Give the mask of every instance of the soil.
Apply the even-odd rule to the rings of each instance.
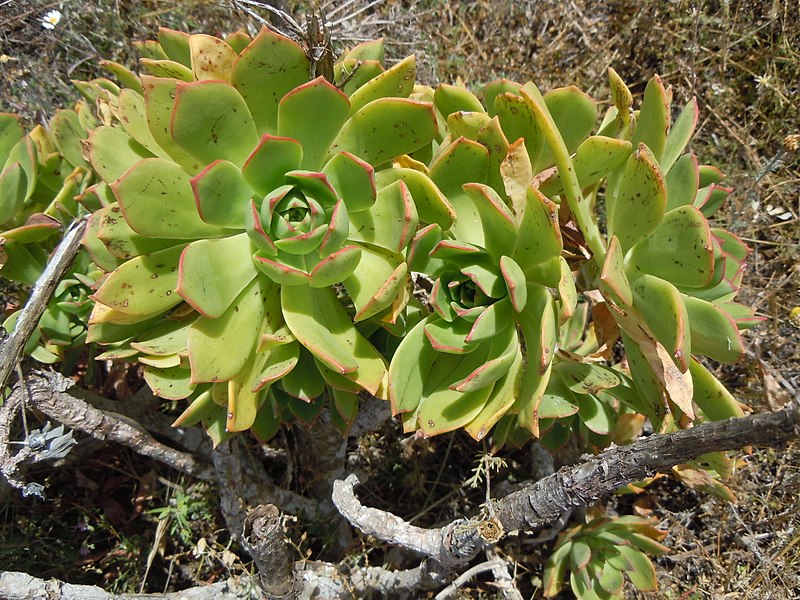
[[[639,97],[654,72],[672,87],[676,106],[697,97],[702,115],[692,148],[704,163],[720,166],[734,190],[717,221],[744,239],[753,251],[739,301],[755,306],[766,322],[747,333],[748,355],[733,366],[710,365],[741,402],[754,411],[775,409],[800,390],[800,159],[797,146],[800,123],[800,5],[790,0],[669,1],[512,0],[388,0],[377,2],[326,2],[336,43],[344,45],[365,37],[385,36],[390,60],[416,52],[424,83],[465,81],[472,89],[499,77],[535,81],[542,90],[573,83],[603,103],[608,96],[606,70],[611,65]],[[246,554],[230,544],[209,490],[143,458],[105,447],[84,454],[84,462],[41,474],[49,489],[47,501],[9,500],[0,508],[0,569],[25,570],[35,575],[103,585],[114,591],[161,591],[214,580],[246,569]],[[658,517],[672,553],[656,560],[660,590],[641,598],[800,598],[800,443],[784,448],[739,453],[736,472],[727,485],[735,498],[731,503],[662,477],[636,497],[621,496],[610,508]],[[159,25],[192,32],[220,34],[256,24],[231,2],[176,0],[30,0],[0,0],[0,110],[21,114],[29,124],[46,121],[56,108],[70,105],[78,96],[70,82],[99,76],[98,57],[136,67],[131,40],[152,39]],[[362,500],[410,519],[425,512],[415,523],[428,526],[477,507],[484,492],[464,486],[480,449],[461,433],[409,445],[393,425],[381,434],[359,440],[358,454],[373,476]],[[539,597],[543,564],[551,545],[509,547],[504,548],[525,596]],[[324,554],[328,545],[323,534],[291,530],[299,558]],[[496,479],[512,484],[530,469],[530,455],[518,452],[507,455],[507,467]],[[364,544],[349,550],[352,561],[379,563],[402,559]],[[490,597],[491,587],[478,581],[461,591],[467,597]],[[52,30],[42,28],[41,17],[56,8],[64,16]],[[302,16],[305,3],[282,2],[283,9]],[[292,431],[279,435],[276,448],[290,448]]]

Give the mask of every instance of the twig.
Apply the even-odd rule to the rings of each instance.
[[[513,577],[509,572],[507,561],[503,560],[494,546],[486,549],[485,556],[491,561],[498,560],[502,563],[491,570],[495,579],[494,587],[498,589],[500,594],[504,600],[523,600],[523,597],[517,588]]]
[[[495,568],[504,566],[504,562],[499,559],[487,561],[472,567],[457,577],[452,583],[442,590],[435,596],[435,600],[443,600],[450,597],[461,586],[477,575],[487,571],[493,571]]]
[[[97,439],[117,442],[186,474],[208,481],[214,481],[214,472],[210,467],[199,462],[193,456],[168,447],[159,442],[137,423],[125,419],[120,416],[94,408],[77,395],[78,390],[72,390],[73,382],[57,373],[51,372],[30,372],[26,378],[26,386],[20,381],[15,387],[11,397],[20,397],[25,386],[30,394],[28,398],[31,407],[40,410],[51,418],[69,427],[83,432]]]
[[[15,330],[0,348],[0,391],[4,388],[11,373],[16,367],[23,357],[25,345],[33,333],[55,289],[79,250],[82,237],[87,224],[87,217],[75,221],[67,230],[62,241],[55,251],[41,276],[37,281],[33,289],[29,300],[20,315]]]

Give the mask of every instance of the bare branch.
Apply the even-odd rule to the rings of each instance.
[[[85,217],[75,221],[67,230],[62,241],[54,252],[43,273],[34,286],[29,300],[19,316],[15,330],[0,348],[0,391],[4,388],[12,371],[16,368],[23,356],[25,345],[33,333],[57,285],[69,267],[80,248],[80,244],[88,221]]]
[[[563,468],[556,473],[502,499],[494,505],[496,515],[507,532],[515,530],[534,530],[552,522],[568,509],[586,506],[612,494],[618,488],[631,482],[641,480],[657,472],[688,461],[710,452],[733,450],[749,445],[774,447],[800,437],[800,405],[794,404],[785,410],[720,421],[703,423],[692,428],[665,435],[652,435],[625,446],[614,446],[576,466]]]
[[[163,600],[240,600],[249,598],[253,583],[228,581],[205,586],[200,586],[177,592],[165,594],[112,594],[95,586],[70,584],[53,579],[43,580],[21,572],[0,571],[0,598],[8,600],[28,600],[32,598],[46,598],[50,600],[152,600],[156,599]]]
[[[276,506],[268,504],[259,506],[249,511],[244,523],[243,540],[249,553],[254,560],[259,573],[262,588],[268,600],[276,600],[287,599],[293,596],[293,589],[292,566],[290,562],[287,544],[284,538],[283,517]]]
[[[518,530],[535,530],[555,521],[568,510],[589,505],[614,493],[619,487],[710,452],[738,449],[746,445],[777,446],[800,437],[800,404],[795,403],[787,409],[735,419],[704,423],[692,428],[665,435],[652,435],[625,446],[614,446],[576,466],[567,467],[493,503],[494,518],[469,521],[459,519],[439,529],[425,529],[414,526],[388,512],[363,506],[355,495],[354,488],[359,478],[354,474],[334,484],[333,500],[338,510],[358,529],[383,541],[417,551],[450,567],[465,563],[477,554],[483,545],[497,542],[502,537],[484,525],[499,524],[500,533]]]
[[[113,413],[105,412],[95,408],[80,398],[79,391],[70,380],[54,372],[30,372],[26,378],[25,385],[17,384],[12,395],[30,394],[27,398],[30,407],[35,407],[53,419],[69,427],[83,432],[97,439],[117,442],[186,474],[208,481],[214,481],[214,473],[210,466],[201,463],[191,455],[166,446],[158,441],[138,424]]]

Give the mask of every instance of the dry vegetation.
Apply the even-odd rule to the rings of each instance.
[[[339,37],[386,36],[393,57],[416,52],[422,64],[422,78],[428,83],[462,78],[474,87],[498,77],[535,81],[542,89],[574,83],[602,101],[606,96],[605,68],[612,65],[639,95],[653,72],[673,86],[676,105],[696,96],[701,106],[701,121],[693,149],[704,161],[722,167],[735,190],[729,199],[725,226],[746,240],[754,252],[742,296],[768,320],[747,336],[752,352],[739,364],[718,371],[740,400],[757,412],[776,407],[800,389],[800,157],[797,146],[800,129],[800,5],[796,0],[713,1],[465,0],[387,0],[339,25]],[[160,590],[211,581],[248,568],[241,554],[215,522],[214,498],[203,487],[115,448],[92,453],[91,448],[59,471],[46,473],[48,501],[33,503],[11,500],[0,508],[0,569],[24,570],[40,576],[105,585],[118,591]],[[638,497],[622,497],[615,509],[651,512],[672,532],[666,542],[674,551],[659,562],[660,598],[800,598],[800,446],[743,455],[730,485],[737,502],[727,503],[663,478]],[[96,58],[102,57],[135,66],[130,40],[150,38],[159,25],[196,32],[220,33],[255,24],[228,2],[177,0],[62,0],[0,0],[0,110],[22,113],[29,122],[37,122],[77,97],[68,80],[97,76]],[[409,518],[426,510],[441,521],[475,508],[484,492],[463,486],[478,448],[459,433],[413,446],[401,444],[395,429],[361,441],[356,456],[372,477],[363,501]],[[504,554],[516,563],[518,582],[526,594],[535,594],[548,546],[505,545]],[[323,531],[292,532],[299,555],[319,556],[334,549]],[[507,455],[508,467],[501,477],[511,482],[528,477],[532,458],[520,452]],[[286,484],[295,469],[294,487],[302,487],[302,466],[290,459],[277,465]],[[393,563],[399,557],[362,553],[356,544],[348,550],[353,561]],[[52,32],[41,29],[40,16],[54,7],[63,11],[63,20]],[[291,430],[274,442],[278,451],[293,447]],[[354,12],[370,3],[360,0],[342,12]],[[283,2],[287,11],[302,11],[301,3]],[[130,392],[115,390],[121,400]],[[468,594],[480,594],[478,584]]]

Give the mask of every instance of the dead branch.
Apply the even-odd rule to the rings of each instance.
[[[535,530],[555,521],[566,511],[595,503],[625,484],[642,479],[710,452],[732,450],[751,445],[775,447],[800,437],[800,404],[794,403],[789,407],[780,411],[702,424],[670,434],[648,436],[626,446],[614,446],[576,466],[567,467],[499,500],[492,503],[493,518],[459,519],[439,529],[420,529],[387,512],[362,505],[353,491],[359,477],[352,475],[335,483],[333,498],[335,506],[356,528],[383,541],[416,551],[450,567],[467,563],[482,547],[499,541],[505,533],[518,530]]]
[[[260,576],[261,586],[268,600],[279,600],[291,598],[293,590],[292,571],[287,544],[284,538],[283,517],[276,506],[268,504],[256,507],[248,513],[244,523],[243,540],[249,553],[254,560]]]
[[[12,397],[24,398],[29,408],[36,408],[52,419],[72,428],[83,432],[99,440],[117,442],[186,474],[208,481],[214,481],[214,471],[207,465],[203,464],[191,455],[171,448],[159,442],[137,423],[119,415],[94,408],[80,397],[80,393],[72,381],[54,372],[38,372],[30,371],[23,382],[18,382],[12,393]]]
[[[12,371],[16,368],[22,358],[25,346],[33,333],[55,289],[72,262],[80,247],[82,237],[88,221],[85,217],[75,221],[67,230],[62,241],[54,252],[44,271],[34,286],[29,300],[20,315],[15,330],[3,344],[0,348],[0,389],[4,388]]]
[[[0,598],[8,600],[29,600],[37,598],[46,598],[50,600],[213,600],[240,600],[251,597],[250,591],[255,583],[244,581],[238,582],[232,581],[216,583],[211,585],[194,587],[183,591],[164,594],[113,594],[95,586],[70,584],[53,579],[43,580],[21,572],[0,571]]]

